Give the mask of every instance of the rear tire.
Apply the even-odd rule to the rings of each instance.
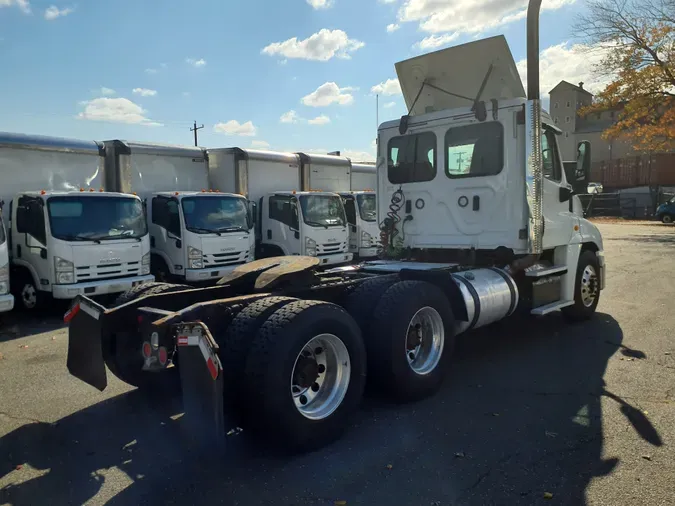
[[[220,349],[220,358],[223,370],[224,397],[226,409],[232,411],[237,421],[244,423],[247,409],[242,393],[247,356],[252,343],[258,331],[273,313],[284,306],[299,299],[288,297],[267,297],[252,303],[240,311],[233,319],[227,329],[222,335],[214,337]]]
[[[591,318],[595,312],[600,299],[600,275],[601,271],[597,256],[593,251],[586,250],[581,252],[578,263],[575,282],[574,301],[574,305],[563,308],[562,312],[565,318],[573,322],[585,321]]]
[[[455,342],[455,321],[449,300],[439,288],[429,283],[420,281],[401,281],[390,287],[382,296],[377,305],[368,331],[365,335],[368,355],[369,376],[385,393],[400,401],[418,401],[437,391],[448,370]]]
[[[351,315],[359,326],[365,336],[369,321],[372,316],[374,310],[383,294],[398,280],[398,276],[393,276],[382,276],[369,279],[359,284],[347,297],[344,306],[345,310]]]
[[[246,393],[252,412],[253,429],[271,444],[291,452],[311,451],[338,439],[345,429],[350,416],[357,408],[363,395],[366,376],[366,354],[360,331],[353,319],[340,307],[334,304],[316,301],[297,301],[287,304],[273,313],[260,329],[250,349],[246,364]]]
[[[142,354],[142,344],[139,332],[121,332],[111,336],[111,349],[105,356],[105,361],[108,368],[118,379],[137,388],[154,392],[165,390],[171,390],[173,386],[177,386],[179,378],[177,365],[159,372],[148,372],[142,370],[144,360]],[[114,307],[131,302],[141,297],[184,290],[191,288],[185,285],[176,285],[164,283],[149,282],[136,286],[120,295],[115,302]]]

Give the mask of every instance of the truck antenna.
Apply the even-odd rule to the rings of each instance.
[[[190,131],[194,132],[194,145],[197,146],[198,146],[198,136],[197,131],[200,129],[204,128],[204,127],[203,123],[202,125],[198,127],[195,119],[194,123],[194,127],[189,129],[191,130]]]

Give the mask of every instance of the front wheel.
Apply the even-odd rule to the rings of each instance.
[[[274,312],[258,331],[247,358],[245,377],[245,390],[252,417],[253,428],[273,444],[293,452],[314,450],[336,440],[345,429],[350,415],[355,411],[362,398],[366,375],[366,354],[360,331],[353,319],[340,306],[318,301],[295,301],[287,304]]]
[[[44,306],[44,301],[47,296],[48,295],[40,291],[34,282],[32,276],[25,274],[27,275],[21,275],[14,286],[14,294],[20,308],[25,311],[34,311],[40,309]]]
[[[661,218],[662,223],[667,224],[672,224],[674,220],[673,215],[668,214],[664,214]]]
[[[569,321],[581,321],[588,320],[595,312],[599,302],[600,292],[600,266],[596,253],[586,250],[581,252],[577,268],[575,286],[574,305],[566,307],[562,309],[563,314]]]

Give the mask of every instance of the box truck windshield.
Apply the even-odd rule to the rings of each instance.
[[[47,203],[52,236],[58,239],[69,241],[95,241],[137,238],[141,238],[147,234],[147,226],[141,201],[135,198],[127,197],[60,196],[49,198]]]
[[[205,234],[206,233],[248,232],[250,228],[248,221],[248,210],[244,199],[240,198],[207,196],[209,197],[187,197],[182,199],[182,205],[186,228],[190,232]]]
[[[375,222],[377,218],[377,209],[376,196],[373,194],[358,194],[357,197],[357,201],[361,218],[365,221],[370,222]]]
[[[299,199],[302,210],[303,220],[307,225],[315,227],[321,227],[344,226],[346,222],[343,205],[341,199],[338,195],[302,195]]]

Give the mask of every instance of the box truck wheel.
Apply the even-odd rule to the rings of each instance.
[[[178,387],[178,367],[170,368],[157,373],[151,372],[146,372],[142,370],[144,360],[141,352],[142,342],[140,334],[136,332],[120,332],[111,336],[111,348],[108,353],[104,355],[106,364],[111,372],[122,381],[143,390],[161,391],[174,384]],[[144,296],[190,289],[191,287],[183,285],[149,282],[137,286],[119,296],[115,303],[115,307],[127,303]]]
[[[574,298],[575,304],[562,309],[563,314],[569,321],[583,321],[589,319],[595,312],[599,302],[600,292],[600,275],[601,271],[598,259],[595,253],[588,250],[583,250],[580,255],[576,275]]]
[[[359,328],[346,311],[334,304],[316,301],[296,301],[287,304],[273,313],[259,330],[250,348],[245,369],[245,394],[251,413],[252,428],[274,445],[293,452],[314,450],[338,438],[346,428],[349,416],[356,410],[362,398],[366,376],[366,353]]]
[[[369,331],[364,335],[368,353],[369,375],[382,390],[400,401],[412,401],[424,398],[438,389],[448,369],[455,342],[455,324],[450,302],[439,288],[429,283],[420,281],[401,281],[390,287],[381,297],[375,309]]]
[[[224,394],[226,409],[231,410],[238,422],[244,422],[241,416],[245,414],[246,408],[245,398],[242,394],[242,385],[247,356],[252,342],[258,331],[273,312],[298,299],[289,297],[266,297],[241,308],[224,332],[214,336],[220,350],[219,355],[223,368],[224,382]]]
[[[662,215],[661,219],[662,223],[667,224],[672,224],[674,220],[674,219],[673,215],[667,213],[663,215]]]
[[[33,311],[44,307],[45,301],[50,295],[39,290],[31,274],[27,271],[21,269],[15,279],[11,279],[14,295],[19,307],[23,310],[28,311]]]

